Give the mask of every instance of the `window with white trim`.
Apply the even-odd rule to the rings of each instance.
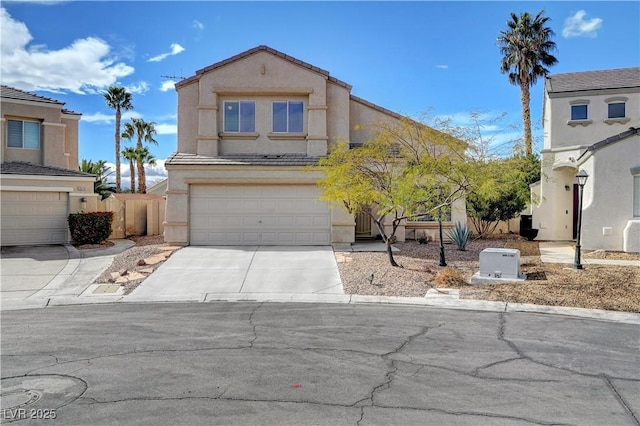
[[[38,149],[40,148],[40,123],[36,121],[10,120],[7,120],[7,145],[9,148]]]
[[[640,175],[634,175],[633,178],[633,217],[640,217]]]
[[[272,104],[272,131],[275,133],[302,133],[304,130],[304,103],[301,101],[274,101]]]
[[[224,101],[224,121],[223,128],[225,133],[255,133],[256,123],[256,102],[249,100],[236,100],[232,101]]]

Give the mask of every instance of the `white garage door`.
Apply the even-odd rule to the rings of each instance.
[[[318,200],[320,193],[317,187],[310,185],[264,185],[252,186],[230,185],[192,185],[190,193],[190,244],[196,245],[330,245],[330,212],[327,203]]]
[[[68,206],[68,193],[62,192],[30,192],[4,191],[0,194],[1,200],[1,214],[0,219],[1,231],[0,238],[2,246],[15,245],[59,244],[68,242],[68,228],[67,224]]]

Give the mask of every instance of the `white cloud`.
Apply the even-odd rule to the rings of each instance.
[[[115,111],[109,114],[107,113],[98,112],[93,114],[83,114],[82,119],[83,122],[105,124],[110,124],[115,122]],[[133,118],[140,118],[143,116],[139,113],[134,111],[126,111],[122,113],[121,122],[123,123]]]
[[[160,88],[161,91],[166,92],[170,90],[175,90],[175,87],[176,81],[170,80],[163,82]]]
[[[205,27],[204,24],[199,21],[194,19],[192,24],[193,28],[197,29],[198,30],[204,30]]]
[[[161,54],[153,57],[147,60],[149,62],[158,62],[163,60],[170,56],[179,54],[185,50],[186,49],[176,43],[172,43],[170,47],[172,51],[165,53]]]
[[[69,91],[80,94],[93,93],[116,82],[119,78],[132,74],[135,68],[117,61],[111,56],[111,47],[103,40],[93,37],[75,40],[71,45],[58,50],[50,50],[44,45],[29,44],[33,41],[33,37],[25,24],[12,18],[4,8],[0,8],[0,54],[2,58],[0,72],[2,83],[30,91],[45,90],[54,92]]]
[[[150,90],[148,89],[150,88],[148,83],[144,81],[140,81],[140,82],[125,86],[125,89],[129,92],[133,94],[143,94]]]
[[[147,187],[148,188],[157,183],[167,178],[167,172],[164,166],[166,159],[156,159],[156,166],[145,165],[145,171]],[[123,159],[121,162],[121,183],[122,189],[130,189],[130,169],[128,161]],[[114,173],[109,176],[109,182],[115,182],[115,163],[106,163],[106,166]],[[136,176],[136,190],[138,185],[137,178],[137,173]]]
[[[436,68],[443,69],[447,69],[450,67],[447,65],[436,65]]]
[[[562,36],[566,38],[583,36],[586,37],[593,38],[597,37],[597,30],[601,28],[603,20],[600,18],[595,18],[585,21],[586,11],[580,10],[565,20],[564,27],[562,31]]]
[[[157,132],[159,135],[172,134],[177,134],[177,125],[175,124],[156,124],[155,128]]]

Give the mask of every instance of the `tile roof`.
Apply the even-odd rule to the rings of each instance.
[[[166,165],[235,165],[260,166],[305,166],[318,164],[320,157],[311,157],[304,154],[229,154],[217,156],[203,156],[195,154],[183,153],[174,153],[165,162]]]
[[[640,87],[640,67],[633,68],[613,69],[607,70],[580,72],[550,75],[545,80],[545,90],[549,93],[571,92],[589,90],[624,88],[636,88]]]
[[[17,161],[12,162],[4,162],[0,164],[0,174],[32,175],[53,176],[83,177],[96,178],[93,174],[73,170],[50,166],[45,166],[27,162]]]
[[[617,134],[595,143],[590,146],[580,155],[579,159],[586,155],[587,153],[592,152],[592,153],[600,149],[635,135],[640,135],[640,127],[630,127],[629,129],[621,133]]]
[[[4,85],[0,85],[0,97],[3,98],[37,102],[44,103],[48,103],[60,105],[64,105],[66,103],[58,101],[54,99],[38,95],[15,88]]]
[[[0,98],[34,102],[63,106],[65,105],[65,103],[54,99],[42,96],[29,92],[5,85],[0,85]],[[81,115],[83,114],[74,111],[63,108],[62,111],[64,114],[77,115]]]
[[[347,90],[351,90],[352,86],[345,82],[330,76],[329,72],[276,50],[265,45],[261,45],[216,63],[196,71],[196,75],[176,83],[176,88],[196,79],[201,75],[208,72],[242,59],[258,52],[267,52],[273,55],[281,58],[300,66],[308,69],[324,76],[330,81],[347,89]]]

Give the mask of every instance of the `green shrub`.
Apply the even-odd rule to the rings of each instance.
[[[93,212],[89,213],[73,213],[69,215],[68,220],[72,240],[77,243],[84,244],[97,244],[101,243],[107,239],[111,233],[111,226],[113,219],[113,212]]]
[[[447,234],[452,241],[456,244],[458,250],[465,251],[466,247],[470,240],[472,236],[472,232],[467,228],[467,226],[459,222],[457,222],[454,229],[447,230]]]

